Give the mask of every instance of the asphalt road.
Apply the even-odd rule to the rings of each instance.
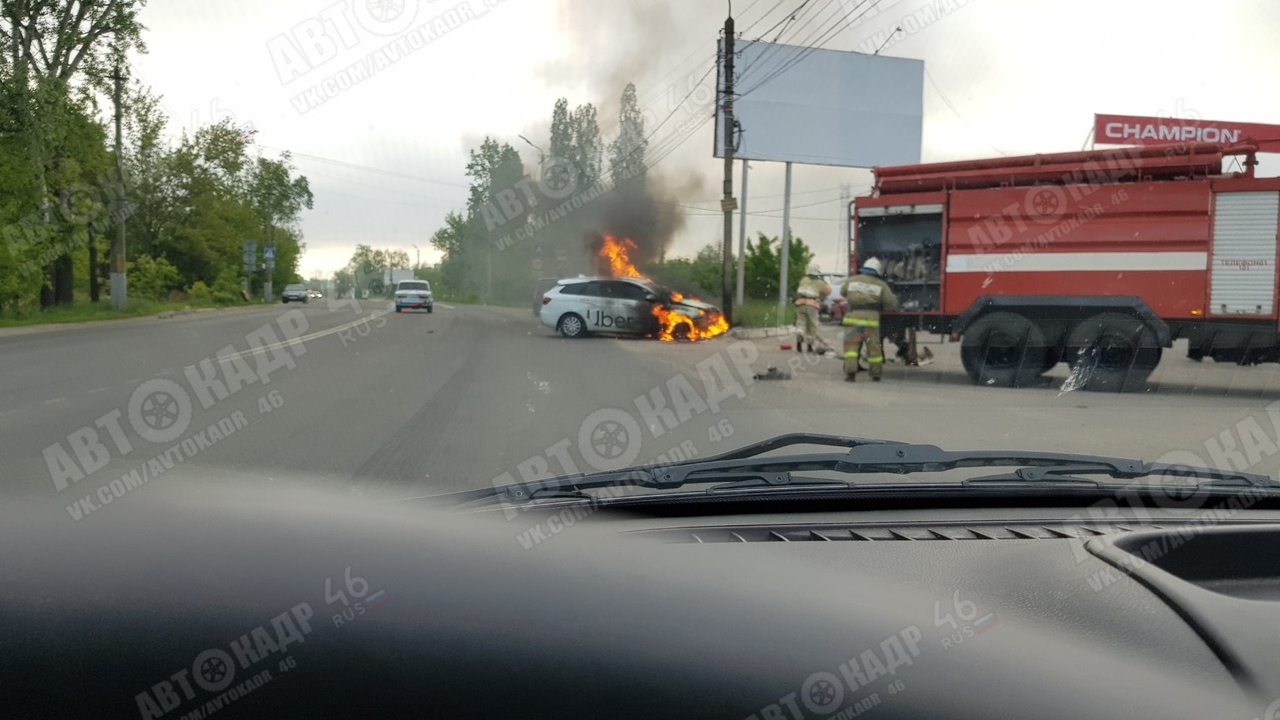
[[[1280,395],[1280,367],[1193,363],[1180,347],[1167,352],[1148,392],[1118,396],[1063,390],[1065,366],[1047,375],[1044,387],[1016,390],[972,386],[959,365],[956,345],[929,338],[938,361],[920,369],[888,364],[884,383],[844,383],[839,360],[781,351],[778,339],[742,341],[722,338],[694,345],[600,338],[571,341],[559,338],[523,310],[438,305],[434,313],[391,314],[385,303],[316,301],[310,304],[200,313],[163,320],[146,319],[44,332],[0,332],[0,454],[5,466],[0,492],[35,494],[61,522],[100,517],[135,493],[175,491],[192,482],[323,486],[362,501],[448,492],[548,473],[584,471],[705,456],[785,432],[809,431],[935,443],[953,449],[972,447],[1087,452],[1175,461],[1228,462],[1277,476],[1280,408],[1274,424],[1266,407]],[[787,380],[754,380],[771,365],[792,376]],[[825,333],[835,344],[839,328],[827,326]]]

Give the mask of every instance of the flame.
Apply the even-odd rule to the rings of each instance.
[[[700,310],[700,320],[705,320],[705,328],[700,329],[697,323],[687,316],[657,304],[652,311],[659,324],[658,340],[672,342],[678,340],[695,341],[713,338],[728,331],[730,326],[722,313]]]
[[[629,239],[623,239],[620,243],[612,236],[606,234],[600,253],[601,257],[608,260],[609,264],[610,275],[616,277],[645,278],[635,267],[630,260],[628,251],[637,249],[636,245]]]
[[[653,307],[652,313],[658,322],[658,339],[667,342],[704,340],[723,334],[729,330],[729,323],[721,312],[709,312],[701,309],[697,320],[658,304]],[[611,235],[605,235],[599,254],[600,259],[608,261],[610,276],[615,277],[628,277],[642,279],[653,282],[638,271],[630,260],[629,252],[638,248],[630,239],[624,238],[620,241]],[[687,298],[682,294],[677,292],[669,292],[671,302],[681,302]],[[697,297],[688,297],[693,301],[698,301]]]

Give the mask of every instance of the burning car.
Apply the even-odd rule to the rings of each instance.
[[[596,333],[642,336],[667,341],[693,341],[711,338],[727,332],[729,325],[720,308],[663,287],[640,273],[630,259],[630,252],[637,248],[631,240],[602,234],[595,245],[595,256],[605,274],[561,280],[552,288],[541,295],[542,307],[538,317],[546,324],[570,339]]]
[[[714,306],[666,289],[645,278],[594,276],[560,280],[554,287],[543,294],[540,318],[544,325],[553,328],[569,339],[597,333],[648,337],[666,341],[684,340],[691,341],[709,338],[724,332],[728,327],[720,310]]]

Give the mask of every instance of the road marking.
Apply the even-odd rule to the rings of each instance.
[[[60,402],[65,402],[66,398],[64,397],[60,397],[58,398],[51,399],[43,402],[42,405],[48,405]]]
[[[107,386],[96,388],[88,391],[89,394],[94,394],[108,390],[111,387]]]
[[[456,309],[455,307],[447,304],[441,303],[440,302],[440,306],[443,308],[450,309]]]
[[[258,354],[303,343],[312,340],[331,335],[389,314],[385,311],[380,312],[371,312],[370,317],[363,317],[345,324],[332,328],[296,338],[235,353],[224,356],[218,356],[219,363],[243,357],[251,357]]]

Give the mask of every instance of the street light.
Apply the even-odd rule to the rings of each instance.
[[[415,271],[420,265],[420,249],[416,245],[411,245],[415,250],[416,254]]]

